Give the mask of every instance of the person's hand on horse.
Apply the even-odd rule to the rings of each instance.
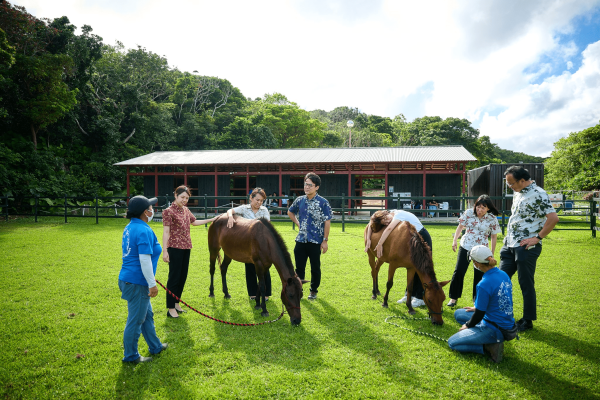
[[[169,263],[170,261],[168,251],[167,252],[165,248],[165,251],[163,253],[163,260],[165,263]]]
[[[232,228],[235,223],[237,222],[235,220],[232,216],[228,218],[227,226],[228,228]]]
[[[322,253],[323,254],[325,254],[327,252],[328,248],[328,241],[324,240],[321,244],[320,249],[321,247]]]
[[[371,244],[371,243],[370,238],[369,241],[368,239],[365,247],[365,251],[367,254],[370,248]]]
[[[149,288],[149,297],[156,297],[158,293],[158,291],[157,286],[153,286],[155,287]]]
[[[376,250],[377,258],[381,258],[383,254],[383,250],[382,246],[378,244],[376,247]]]

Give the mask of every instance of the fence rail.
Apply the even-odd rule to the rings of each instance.
[[[0,200],[1,213],[8,222],[10,216],[25,216],[34,217],[36,223],[40,216],[64,217],[65,224],[71,218],[95,218],[97,224],[101,218],[122,218],[126,215],[127,203],[131,197],[120,197],[116,196],[106,197],[75,197],[71,196],[55,197],[44,197],[36,196],[15,198],[10,196],[2,196]],[[439,203],[458,202],[459,208],[433,209],[420,209],[410,208],[412,204],[424,204],[434,198],[414,196],[410,198],[347,196],[343,192],[341,196],[326,196],[330,202],[342,205],[331,209],[341,217],[333,219],[332,223],[341,223],[343,232],[347,223],[365,223],[365,219],[358,218],[372,215],[376,211],[383,209],[402,209],[424,217],[430,213],[450,217],[457,216],[467,208],[470,200],[476,200],[478,197],[458,196],[438,196],[434,199]],[[576,216],[585,216],[586,222],[561,217],[560,224],[589,224],[589,227],[563,228],[556,228],[556,230],[591,230],[593,238],[600,229],[597,225],[597,219],[600,215],[598,211],[600,198],[586,200],[566,199],[561,200],[563,206],[558,208],[559,217]],[[197,215],[203,214],[205,219],[211,214],[221,213],[234,206],[248,202],[248,197],[232,196],[212,196],[205,195],[189,197],[188,208]],[[267,198],[277,205],[267,207],[272,211],[285,216],[288,207],[282,205],[281,200],[287,200],[290,206],[296,197],[284,197],[278,196]],[[511,212],[505,209],[507,196],[489,197],[493,200],[502,200],[502,207],[498,218],[504,235]],[[155,207],[159,213],[174,201],[173,195],[158,196],[160,205]],[[456,220],[436,218],[423,223],[430,225],[456,225]],[[380,205],[362,206],[365,201],[380,201]]]

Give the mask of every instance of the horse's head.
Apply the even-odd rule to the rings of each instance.
[[[431,320],[433,324],[438,325],[443,325],[442,310],[443,302],[445,301],[446,297],[442,287],[448,284],[450,281],[439,282],[434,281],[427,283],[423,283],[423,287],[425,288],[424,300],[429,310]]]
[[[301,316],[300,301],[303,296],[303,289],[302,285],[311,281],[301,280],[296,274],[296,276],[288,278],[283,288],[281,296],[282,301],[286,308],[290,318],[292,325],[299,325],[301,322]]]

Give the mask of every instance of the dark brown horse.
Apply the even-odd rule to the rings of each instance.
[[[226,299],[231,298],[227,288],[226,276],[228,267],[232,260],[244,263],[254,263],[259,282],[259,290],[256,296],[256,304],[255,309],[262,309],[261,316],[269,316],[266,306],[265,295],[265,282],[264,277],[273,263],[276,267],[282,282],[282,288],[281,299],[287,310],[293,325],[299,325],[301,321],[300,301],[303,296],[302,285],[308,281],[301,280],[295,272],[289,252],[282,238],[269,221],[263,219],[251,220],[234,216],[236,222],[232,228],[227,228],[227,215],[220,217],[211,224],[208,233],[208,244],[210,255],[210,297],[214,297],[214,284],[215,262],[220,256],[219,251],[223,249],[224,257],[220,266],[223,290]]]
[[[389,292],[393,285],[393,278],[397,268],[407,268],[407,304],[410,314],[416,314],[411,304],[411,297],[415,273],[419,275],[425,291],[423,299],[427,305],[432,323],[439,325],[443,324],[442,313],[442,306],[446,297],[442,289],[449,281],[441,282],[437,281],[433,265],[431,250],[427,244],[410,223],[404,221],[397,225],[387,238],[383,246],[383,256],[376,260],[376,247],[385,229],[385,225],[372,223],[371,247],[368,252],[369,260],[372,269],[373,287],[372,298],[376,299],[379,293],[378,282],[378,275],[381,265],[387,261],[389,265],[387,288],[383,301],[382,307],[388,307]],[[368,227],[365,230],[365,239]]]

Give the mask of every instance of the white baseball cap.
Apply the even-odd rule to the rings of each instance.
[[[473,260],[479,262],[477,263],[485,264],[489,263],[488,257],[493,257],[493,254],[490,249],[486,246],[480,245],[478,245],[473,247],[469,253],[470,258]]]

